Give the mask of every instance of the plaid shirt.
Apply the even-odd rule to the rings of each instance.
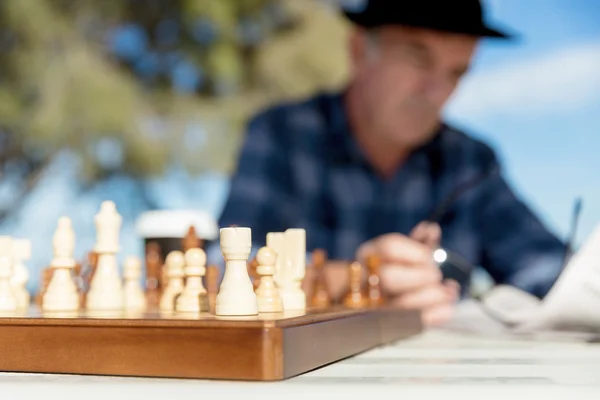
[[[445,124],[430,143],[415,151],[392,179],[381,179],[370,166],[352,137],[341,94],[323,94],[302,102],[276,106],[262,112],[250,121],[230,190],[220,221],[220,226],[238,225],[251,227],[255,247],[263,246],[267,232],[282,231],[291,227],[305,228],[307,232],[307,251],[319,248],[325,249],[331,259],[352,260],[359,245],[373,237],[392,232],[408,234],[415,225],[431,216],[432,211],[456,188],[467,180],[497,168],[498,162],[493,151],[486,145]],[[461,255],[474,265],[484,268],[497,283],[510,284],[541,297],[546,294],[560,272],[565,251],[565,245],[551,234],[523,202],[515,195],[499,172],[491,172],[487,178],[451,202],[448,210],[438,217],[443,233],[442,246]]]

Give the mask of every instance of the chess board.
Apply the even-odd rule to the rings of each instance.
[[[295,228],[267,234],[266,243],[250,261],[252,242],[250,227],[227,227],[220,230],[219,244],[223,255],[224,271],[222,277],[217,266],[208,264],[205,252],[191,225],[179,249],[166,252],[157,241],[146,242],[145,261],[129,254],[120,267],[117,257],[121,219],[113,202],[104,201],[96,217],[97,241],[86,262],[78,263],[74,256],[75,233],[69,217],[61,217],[52,240],[53,254],[49,267],[44,269],[39,290],[32,297],[25,287],[28,274],[24,261],[30,257],[31,247],[27,241],[0,236],[0,372],[15,372],[254,381],[274,381],[296,376],[385,344],[414,335],[421,330],[420,314],[387,307],[379,285],[378,264],[371,259],[363,264],[355,260],[347,265],[348,283],[343,298],[332,296],[325,278],[326,254],[321,250],[314,251],[310,257],[312,278],[306,279],[306,230]]]
[[[239,317],[222,317],[209,314],[147,313],[136,315],[120,315],[58,314],[46,315],[34,307],[21,315],[0,315],[0,372],[15,372],[177,378],[259,381],[276,381],[299,375],[391,342],[410,337],[422,331],[418,313],[388,308],[353,309],[338,307],[296,313],[288,312]]]

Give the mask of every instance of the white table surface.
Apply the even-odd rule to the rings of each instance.
[[[424,395],[440,395],[448,398],[509,399],[533,399],[538,397],[564,399],[571,395],[573,399],[600,399],[600,345],[568,340],[517,340],[513,338],[493,338],[433,329],[409,340],[367,352],[283,382],[269,383],[224,382],[192,380],[0,373],[0,400],[38,399],[104,399],[175,400],[181,398],[215,399],[219,396],[233,395],[237,399],[257,398],[304,399],[329,399],[340,396],[363,399],[370,396],[410,399],[419,399]]]

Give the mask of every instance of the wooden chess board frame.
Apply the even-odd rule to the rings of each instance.
[[[50,373],[147,377],[266,381],[283,380],[360,353],[375,347],[415,335],[422,330],[419,313],[385,308],[375,309],[351,309],[337,308],[303,313],[296,315],[290,313],[247,317],[217,317],[213,315],[184,317],[175,314],[168,316],[150,313],[137,317],[46,317],[32,310],[25,316],[0,317],[0,371],[11,372]]]

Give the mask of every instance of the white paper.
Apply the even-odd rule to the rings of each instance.
[[[525,329],[553,329],[592,330],[600,332],[600,227],[599,225],[580,250],[574,255],[553,287],[541,304],[535,318],[521,328]]]
[[[548,294],[542,301],[514,287],[501,285],[494,288],[481,300],[467,300],[459,305],[456,317],[447,327],[457,329],[475,331],[479,333],[518,333],[531,335],[535,333],[566,332],[574,333],[573,337],[578,337],[577,333],[589,333],[581,337],[591,338],[595,335],[600,336],[600,224],[577,253],[573,256]]]

